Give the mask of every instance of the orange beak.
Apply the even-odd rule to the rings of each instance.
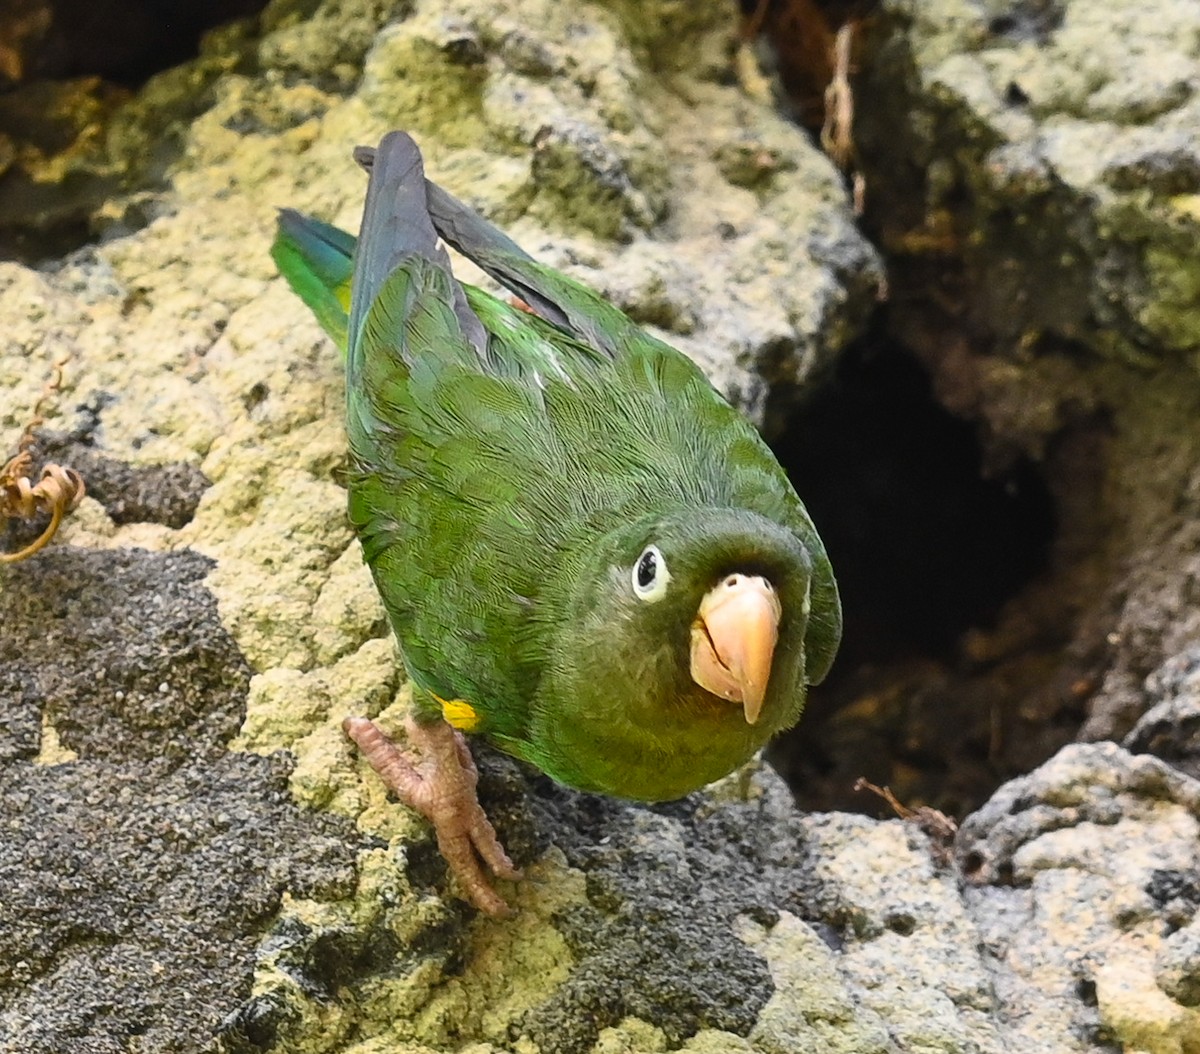
[[[753,725],[758,719],[766,693],[781,614],[781,607],[773,586],[763,577],[734,574],[726,577],[704,596],[691,631],[691,676],[699,686],[719,697],[742,704],[746,721]]]

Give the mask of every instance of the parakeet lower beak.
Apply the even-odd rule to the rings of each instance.
[[[758,719],[766,693],[781,614],[781,606],[772,585],[763,577],[734,574],[726,577],[703,597],[691,634],[691,676],[699,686],[720,697],[743,705],[746,722],[753,725]]]

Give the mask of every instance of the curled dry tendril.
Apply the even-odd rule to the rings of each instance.
[[[17,444],[17,453],[0,468],[0,524],[12,518],[29,519],[49,511],[51,519],[41,536],[15,553],[0,553],[0,563],[11,563],[26,559],[40,550],[53,539],[65,515],[77,506],[86,492],[83,477],[72,468],[52,463],[44,465],[39,479],[34,483],[30,477],[33,466],[32,448],[34,441],[33,431],[43,422],[42,410],[47,399],[61,387],[65,359],[54,364],[52,376],[35,404],[32,417]]]

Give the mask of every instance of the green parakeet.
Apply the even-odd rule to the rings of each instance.
[[[477,856],[502,876],[516,875],[476,799],[474,766],[459,730],[475,733],[572,788],[649,801],[677,798],[730,772],[801,715],[807,687],[825,677],[840,641],[841,613],[834,577],[818,534],[783,470],[751,425],[718,394],[690,359],[643,330],[591,290],[533,259],[483,218],[425,179],[420,151],[408,135],[397,132],[355,155],[371,174],[359,239],[291,210],[282,210],[273,254],[283,275],[347,354],[347,428],[351,452],[349,510],[414,686],[415,715],[407,728],[419,762],[364,718],[347,719],[347,730],[398,795],[433,820],[444,855],[477,906],[497,914],[505,911]],[[515,304],[456,280],[440,237],[524,301]]]

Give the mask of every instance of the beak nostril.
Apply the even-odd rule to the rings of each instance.
[[[726,588],[735,588],[740,583],[741,579],[740,575],[735,574],[727,577],[724,583]]]

